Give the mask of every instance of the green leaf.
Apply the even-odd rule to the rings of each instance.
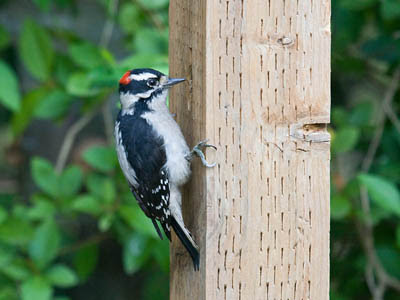
[[[137,5],[135,5],[132,3],[127,2],[127,3],[122,4],[118,16],[119,23],[122,29],[126,33],[134,33],[136,32],[140,25],[141,20],[140,15],[140,11]]]
[[[349,114],[350,113],[341,107],[334,107],[336,108],[332,108],[332,123],[336,125],[334,126],[338,126],[340,127],[348,124]]]
[[[22,259],[16,259],[10,263],[6,265],[1,267],[1,272],[11,279],[17,281],[25,280],[29,278],[31,275],[31,273],[27,266],[25,261],[21,258]]]
[[[66,87],[68,93],[75,96],[82,97],[88,97],[93,96],[99,93],[100,89],[92,87],[92,83],[88,74],[81,72],[76,72],[78,73],[73,73],[68,79]]]
[[[47,12],[49,10],[50,6],[52,0],[33,0],[34,3],[43,11]]]
[[[164,271],[167,275],[169,271],[170,257],[169,244],[162,241],[158,239],[156,239],[150,242],[154,243],[151,245],[152,253],[163,271]]]
[[[91,86],[96,89],[111,88],[115,89],[119,79],[120,79],[120,74],[115,72],[115,69],[112,69],[104,67],[98,67],[98,68],[91,70],[87,75],[91,83]]]
[[[110,229],[114,220],[114,215],[110,213],[109,213],[105,215],[104,215],[99,219],[98,224],[99,229],[101,232],[105,232]]]
[[[358,178],[361,184],[365,185],[372,200],[375,204],[388,211],[400,217],[400,195],[399,191],[395,185],[384,178],[376,175],[364,174],[360,174]]]
[[[102,55],[100,49],[95,46],[86,42],[78,43],[70,45],[68,52],[71,58],[78,66],[89,69],[98,67],[105,63],[104,57]]]
[[[71,96],[62,91],[57,89],[51,92],[47,95],[40,102],[35,109],[34,113],[35,117],[45,119],[56,119],[64,115],[70,107],[73,100]]]
[[[7,47],[10,43],[10,35],[2,25],[0,25],[0,50],[1,50]]]
[[[342,7],[350,10],[363,10],[371,7],[376,4],[378,0],[340,0],[340,3]]]
[[[6,209],[0,206],[0,224],[1,224],[7,219],[8,215],[8,213]]]
[[[54,215],[56,211],[56,208],[54,204],[48,199],[44,197],[36,196],[35,195],[33,199],[34,205],[33,207],[29,209],[27,217],[32,220],[44,220]]]
[[[150,0],[152,1],[146,0],[138,0],[138,1],[143,8],[151,10],[154,10],[163,8],[167,6],[169,1],[167,0]]]
[[[59,183],[57,174],[55,172],[51,163],[44,159],[39,157],[35,157],[32,161],[31,166],[33,179],[37,186],[50,195],[54,197],[59,197]]]
[[[4,106],[13,111],[18,111],[20,108],[20,93],[18,81],[17,77],[15,73],[7,64],[0,60],[0,101]]]
[[[151,221],[139,208],[136,204],[136,206],[125,205],[121,205],[118,211],[119,214],[125,222],[138,232],[139,232],[145,235],[150,236],[157,238],[157,234]]]
[[[396,230],[396,244],[397,248],[400,248],[400,225],[397,225]]]
[[[25,129],[29,124],[32,118],[35,109],[46,95],[48,92],[48,87],[43,86],[29,92],[23,97],[21,109],[13,115],[12,122],[12,129],[15,136],[19,136]]]
[[[116,197],[116,193],[115,186],[113,182],[110,178],[103,176],[95,174],[91,174],[88,178],[87,182],[87,186],[91,194],[102,200],[102,202],[110,204],[114,201]]]
[[[25,20],[19,40],[19,50],[22,61],[30,73],[37,79],[43,81],[48,79],[51,73],[51,70],[54,59],[54,51],[50,37],[45,29],[32,20]]]
[[[47,281],[44,278],[36,276],[28,280],[22,284],[21,290],[22,300],[50,300],[52,296],[53,291],[51,287]]]
[[[168,31],[160,32],[154,29],[147,28],[143,28],[137,32],[133,41],[135,50],[139,53],[143,53],[155,55],[156,54],[165,54],[168,50]]]
[[[69,166],[68,168],[64,170],[60,177],[59,183],[60,193],[62,196],[66,197],[70,197],[76,195],[79,191],[82,185],[82,181],[83,175],[81,169],[77,166]]]
[[[101,214],[102,210],[103,210],[101,205],[98,200],[94,197],[90,195],[81,195],[75,199],[72,203],[72,209],[76,211],[91,214],[96,216],[100,214]]]
[[[377,254],[377,255],[383,266],[385,271],[389,273],[392,277],[393,276],[397,278],[400,278],[400,252],[391,245],[379,245],[376,250]]]
[[[19,299],[18,295],[17,288],[12,286],[5,286],[1,288],[0,289],[0,300],[17,300]]]
[[[381,10],[381,14],[384,20],[389,21],[393,21],[396,19],[400,18],[400,4],[398,0],[383,0],[380,6]]]
[[[129,238],[124,241],[123,256],[123,263],[124,269],[127,274],[132,274],[138,270],[144,263],[148,255],[145,250],[146,246],[147,239],[141,235],[135,234],[131,234]]]
[[[349,201],[346,197],[342,196],[336,195],[331,198],[331,216],[333,219],[337,219],[339,220],[344,218],[348,216],[351,210],[351,205]]]
[[[80,279],[84,280],[93,272],[96,267],[98,259],[98,246],[96,245],[89,245],[78,250],[74,258],[74,266]]]
[[[358,128],[352,127],[343,127],[345,128],[340,128],[335,134],[333,137],[332,144],[332,150],[333,152],[340,153],[350,151],[354,148],[358,141],[360,134],[360,132]]]
[[[145,68],[150,66],[157,69],[161,66],[168,66],[168,57],[165,55],[155,55],[144,52],[144,53],[137,54],[130,56],[119,62],[118,68],[115,70],[118,74],[118,79],[129,69],[133,66],[137,68]]]
[[[112,171],[117,165],[117,158],[116,153],[114,149],[110,147],[100,146],[93,146],[85,151],[83,154],[83,159],[92,167],[101,171],[105,172]]]
[[[20,246],[25,245],[31,240],[33,233],[32,227],[30,223],[23,219],[18,218],[14,217],[10,217],[0,225],[0,240],[8,244],[13,245]]]
[[[141,284],[141,288],[143,293],[143,298],[140,300],[163,300],[169,298],[169,289],[168,285],[164,284],[164,282],[168,282],[169,280],[168,272],[154,272],[151,277],[146,278]]]
[[[362,52],[368,57],[366,58],[372,58],[386,62],[392,63],[397,62],[400,58],[400,40],[396,39],[392,36],[382,35],[374,39],[368,40],[361,48]]]
[[[15,255],[15,250],[12,248],[14,247],[6,247],[5,245],[1,245],[0,243],[0,269],[10,264],[10,263],[13,259]]]
[[[78,283],[78,278],[74,271],[65,265],[59,264],[53,266],[47,271],[46,276],[46,277],[52,285],[54,285],[58,287],[66,288],[74,286]]]
[[[367,126],[370,122],[373,116],[373,106],[371,102],[364,101],[359,103],[352,109],[351,114],[349,119],[347,119],[347,122],[352,124],[356,126]]]
[[[55,258],[58,252],[60,244],[61,237],[58,228],[57,224],[51,219],[49,219],[44,222],[37,228],[32,241],[29,246],[29,254],[39,268],[43,268]]]

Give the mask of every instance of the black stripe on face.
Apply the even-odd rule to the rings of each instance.
[[[150,91],[154,89],[154,88],[149,87],[147,84],[147,80],[131,80],[129,84],[120,84],[119,87],[119,92],[122,93],[129,93],[134,95],[139,94],[145,93]]]

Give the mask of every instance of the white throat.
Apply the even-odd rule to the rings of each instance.
[[[134,109],[135,103],[141,99],[145,99],[149,98],[154,90],[152,90],[147,92],[139,94],[134,95],[128,92],[120,94],[120,100],[122,108],[122,115],[127,114],[134,115]],[[150,110],[157,111],[168,111],[168,108],[166,104],[167,94],[168,96],[168,90],[164,90],[156,96],[151,98],[148,102],[148,106]]]

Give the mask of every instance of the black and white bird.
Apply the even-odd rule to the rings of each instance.
[[[178,125],[169,110],[166,104],[168,88],[185,80],[171,78],[158,71],[151,69],[135,69],[125,73],[119,82],[119,88],[121,107],[115,125],[116,148],[121,168],[140,207],[151,220],[158,234],[162,240],[162,235],[157,222],[159,222],[169,240],[171,240],[171,226],[180,240],[191,256],[195,269],[199,269],[199,254],[198,247],[184,224],[181,208],[181,193],[180,188],[190,177],[190,162],[195,153],[201,158],[203,165],[213,168],[214,164],[208,164],[201,150],[204,147],[215,147],[203,141],[190,150]]]

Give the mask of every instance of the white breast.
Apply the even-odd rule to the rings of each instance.
[[[190,162],[186,159],[190,151],[188,146],[178,125],[173,118],[166,105],[162,99],[157,99],[155,102],[154,99],[151,108],[153,111],[143,114],[143,118],[148,122],[163,139],[167,158],[166,166],[169,174],[170,183],[179,186],[184,184],[188,179],[190,175]]]

